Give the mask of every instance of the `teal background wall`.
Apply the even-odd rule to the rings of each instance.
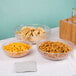
[[[17,25],[24,24],[44,24],[48,26],[53,28],[54,27],[60,26],[59,25],[59,21],[60,19],[64,19],[71,16],[72,12],[72,8],[76,7],[76,0],[0,0],[0,39],[2,39],[14,36],[14,30]]]

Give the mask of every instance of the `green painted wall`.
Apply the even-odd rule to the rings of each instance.
[[[71,16],[72,8],[75,7],[76,7],[76,0],[0,0],[0,39],[2,39],[14,36],[14,30],[17,25],[24,24],[44,24],[50,27],[57,27],[60,19],[64,19]]]

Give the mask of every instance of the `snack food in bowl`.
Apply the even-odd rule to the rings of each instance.
[[[33,43],[33,44],[37,43],[37,42],[42,40],[48,38],[49,34],[48,36],[50,30],[47,26],[38,24],[31,24],[29,25],[22,25],[16,28],[16,33],[15,31],[16,37],[20,40],[27,41]]]
[[[71,47],[63,42],[57,41],[44,41],[38,44],[38,49],[40,53],[41,54],[45,57],[52,60],[60,60],[64,59],[71,53],[72,49]]]
[[[31,45],[27,44],[28,43],[18,42],[12,42],[3,46],[3,49],[8,56],[13,57],[21,57],[26,55],[30,53]]]

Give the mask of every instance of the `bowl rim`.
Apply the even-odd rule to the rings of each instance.
[[[47,36],[50,31],[51,33],[51,28],[48,26],[41,24],[21,24],[21,25],[16,26],[15,28],[15,32],[14,31],[16,37],[17,36],[21,36],[25,37],[24,35],[15,33],[18,31],[17,30],[18,26],[19,27],[23,28],[21,27],[26,27],[28,25],[29,28],[29,25],[31,26],[30,27],[34,27],[35,25],[38,26],[39,25],[40,28],[42,25],[44,27],[48,30],[43,29],[45,30],[45,34],[37,36],[26,36],[27,37],[41,37],[46,35]],[[40,25],[41,25],[41,26],[40,26]]]

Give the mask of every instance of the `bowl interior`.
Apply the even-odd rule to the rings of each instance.
[[[75,45],[71,42],[66,40],[60,39],[56,39],[50,40],[52,39],[46,40],[48,39],[44,40],[43,40],[37,43],[37,47],[40,52],[39,46],[40,44],[46,41],[51,41],[55,42],[56,41],[61,42],[69,46],[72,50],[68,52],[67,53],[71,52],[72,51],[73,51]],[[42,52],[50,54],[65,54],[63,53],[49,53],[44,51],[40,51]]]
[[[32,44],[26,41],[25,42],[20,40],[12,40],[5,42],[2,46],[2,48],[4,51],[3,46],[4,46],[14,42],[20,42],[28,44],[31,46],[29,50],[32,48]]]

